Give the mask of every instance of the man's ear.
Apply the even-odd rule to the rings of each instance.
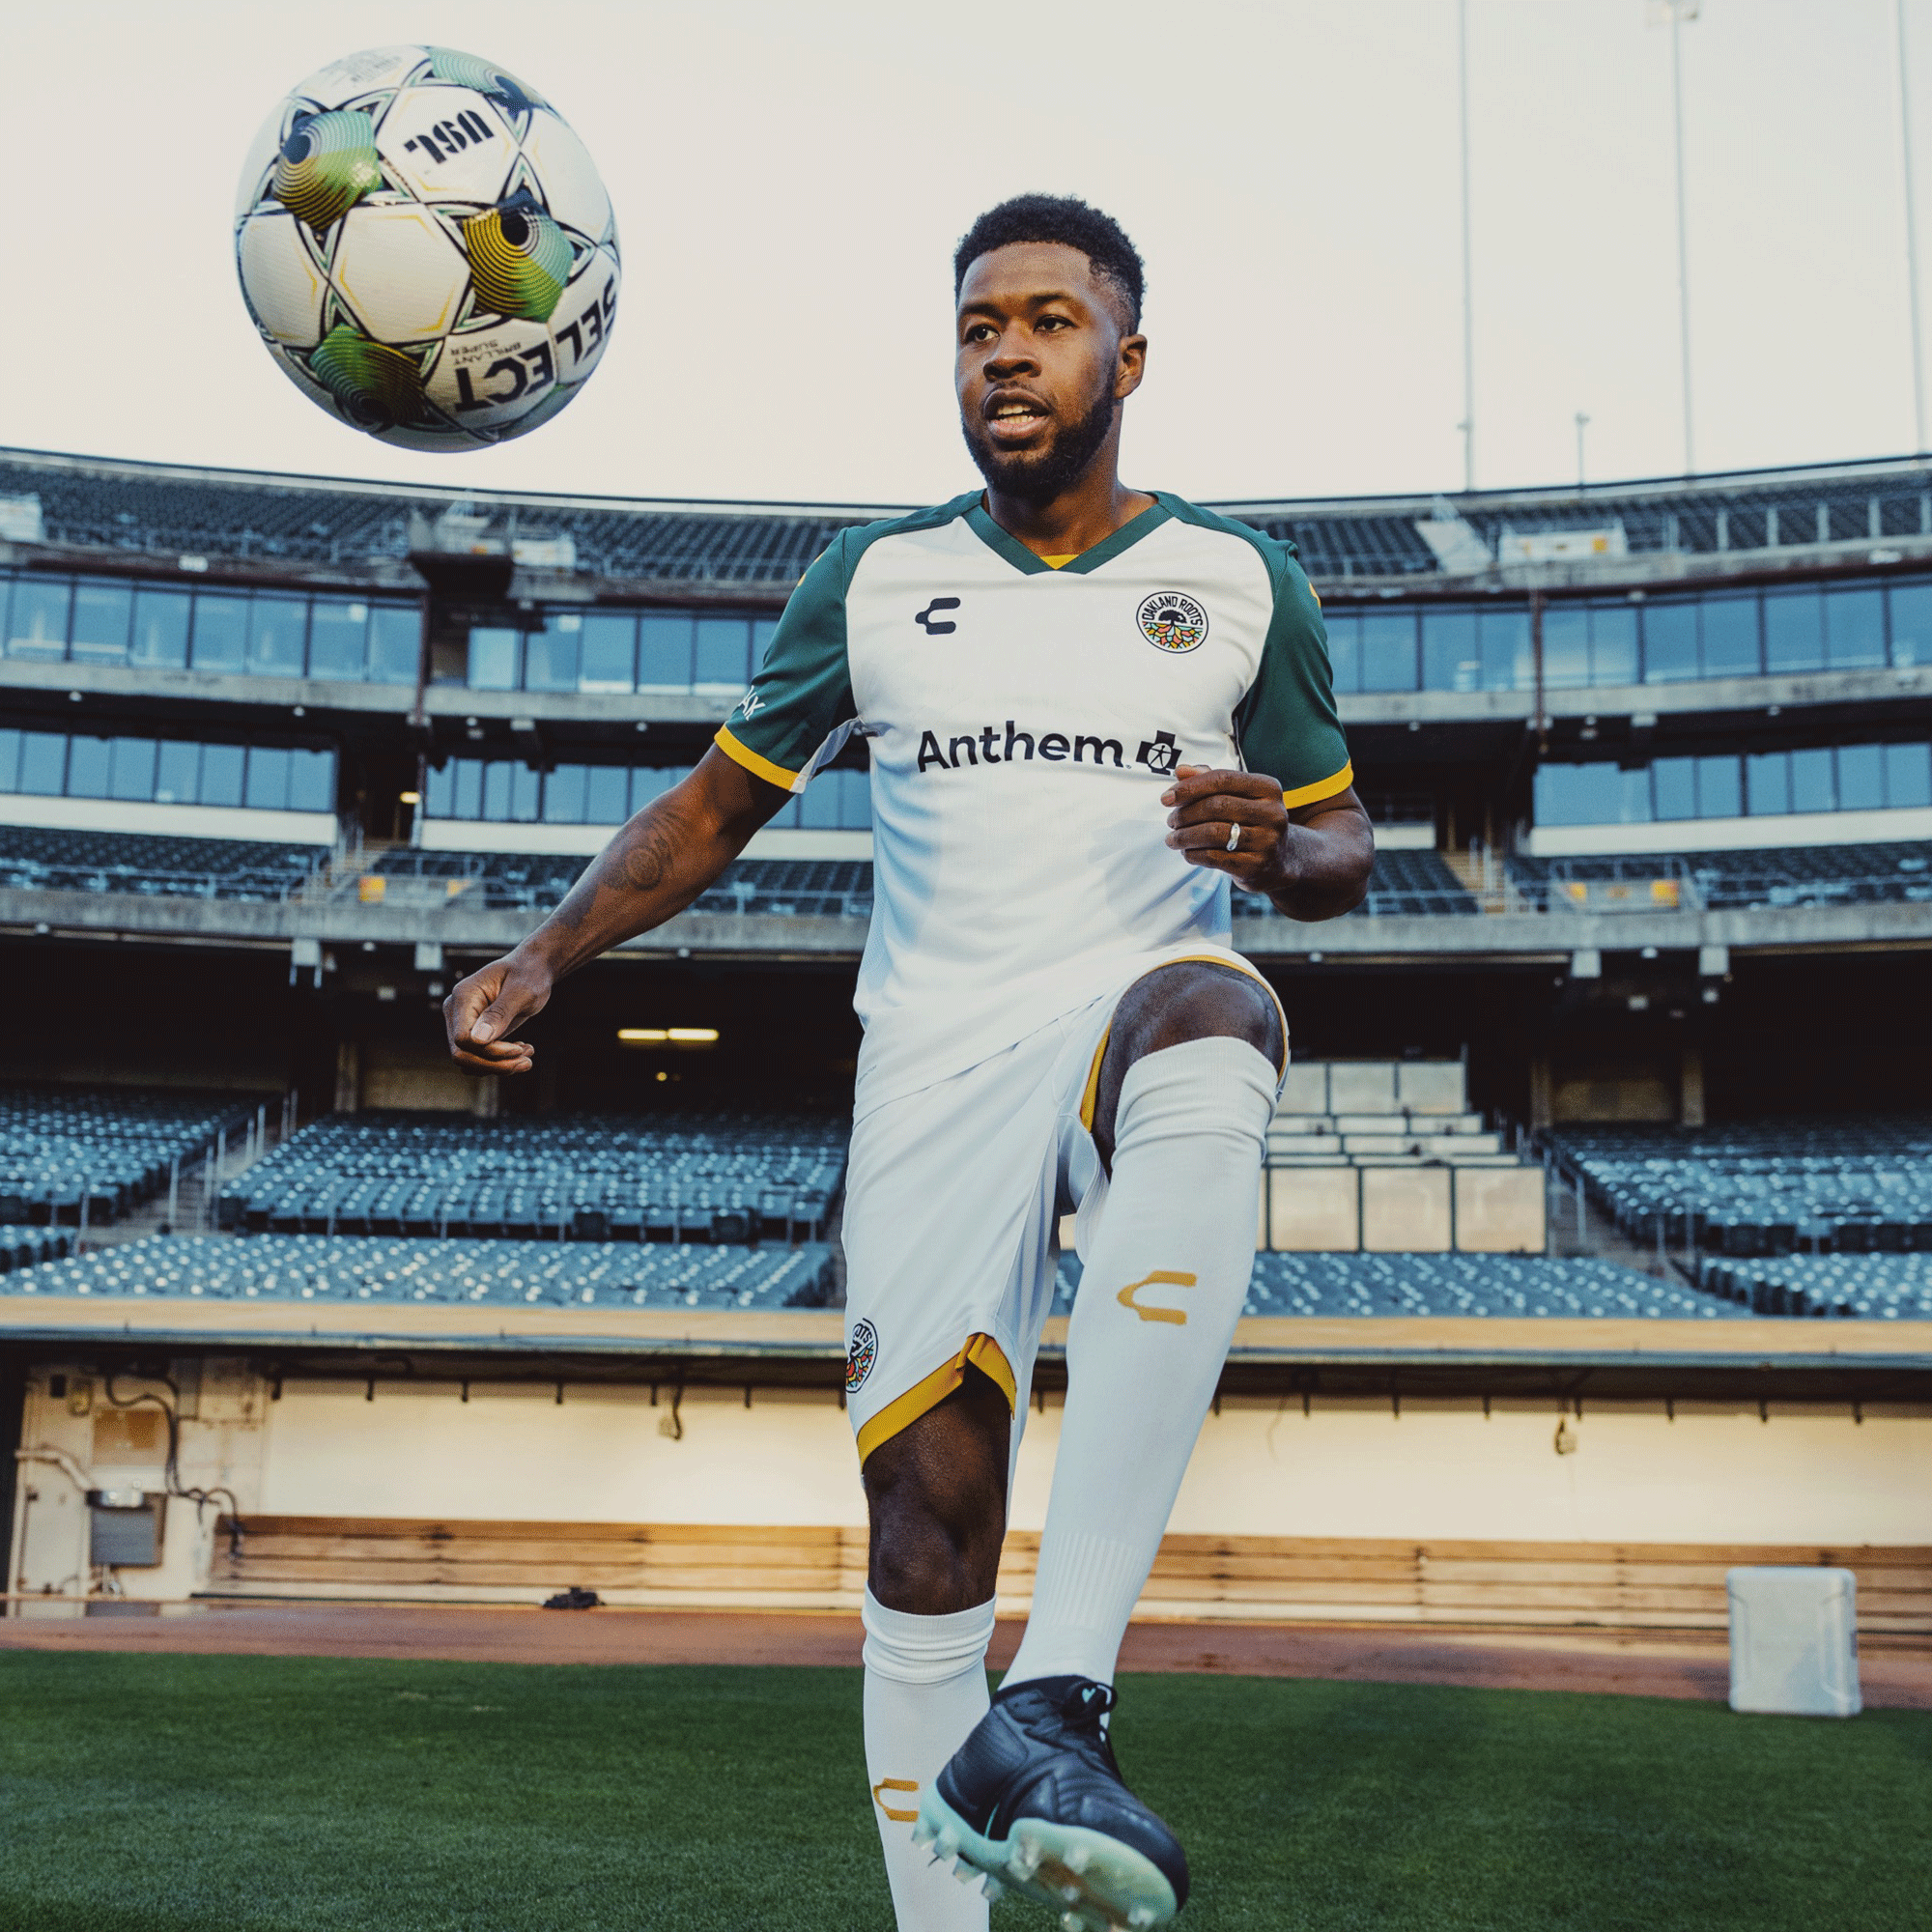
[[[1139,387],[1145,373],[1147,338],[1138,332],[1122,336],[1117,354],[1117,375],[1114,393],[1116,401],[1123,400]]]

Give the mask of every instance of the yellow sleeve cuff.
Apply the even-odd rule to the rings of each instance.
[[[1315,803],[1337,795],[1350,788],[1354,780],[1351,761],[1334,775],[1307,785],[1284,792],[1284,805],[1292,809]]]
[[[738,740],[726,726],[720,726],[713,741],[728,756],[754,775],[788,792],[797,791],[799,775],[788,771],[767,759]]]

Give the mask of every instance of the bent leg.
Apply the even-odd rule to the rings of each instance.
[[[1107,1201],[1086,1264],[1067,1339],[1068,1391],[1029,1625],[1007,1683],[1072,1674],[1110,1683],[1128,1617],[1146,1582],[1245,1299],[1254,1258],[1260,1171],[1278,1084],[1283,1043],[1279,1014],[1267,991],[1239,971],[1188,962],[1147,975],[1120,1002],[1102,1064],[1093,1135],[1111,1175]]]
[[[1009,1417],[1004,1394],[990,1378],[968,1367],[962,1387],[870,1453],[864,1469],[871,1524],[865,1627],[865,1731],[867,1773],[898,1924],[904,1932],[985,1932],[986,1899],[957,1884],[911,1836],[923,1790],[989,1708],[983,1657],[993,1629],[995,1581],[1005,1523]]]

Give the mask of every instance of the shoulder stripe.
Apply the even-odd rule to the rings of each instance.
[[[789,792],[800,788],[801,774],[789,772],[745,745],[725,726],[720,726],[713,741],[726,755],[756,776]]]
[[[1284,793],[1284,805],[1291,809],[1321,801],[1333,797],[1350,788],[1353,782],[1352,763],[1349,762],[1337,773],[1327,778]]]

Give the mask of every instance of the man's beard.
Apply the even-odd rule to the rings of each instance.
[[[1060,430],[1044,453],[1000,450],[989,442],[962,411],[962,427],[971,456],[991,489],[1040,507],[1053,500],[1078,480],[1102,446],[1112,427],[1116,406],[1110,380],[1104,381],[1087,412]]]

